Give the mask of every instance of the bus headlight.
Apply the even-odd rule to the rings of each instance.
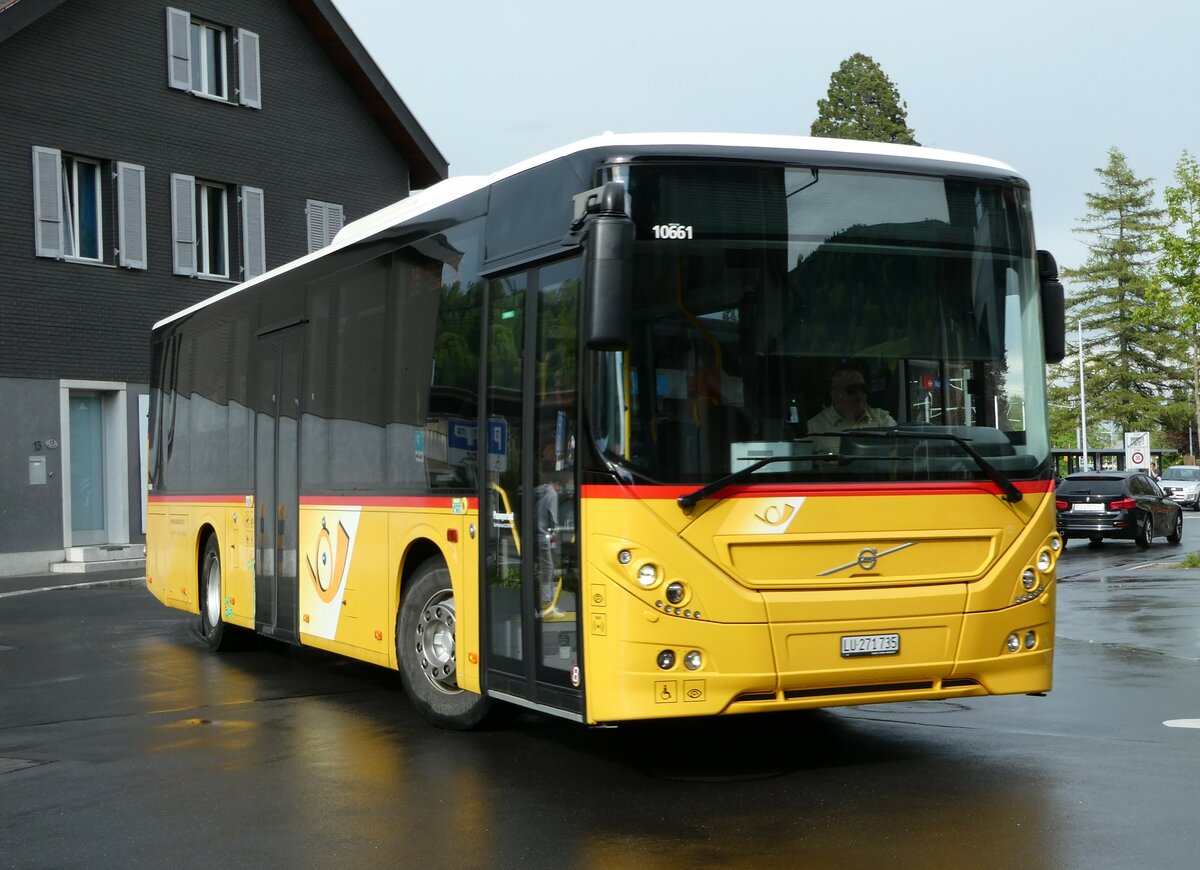
[[[1037,580],[1035,572],[1031,567],[1024,570],[1021,578],[1023,585],[1026,590],[1031,590],[1036,586]]]
[[[668,649],[664,649],[658,653],[657,660],[658,667],[663,670],[670,670],[675,666],[676,656],[674,650]]]
[[[667,586],[665,593],[667,599],[671,604],[676,605],[680,604],[685,599],[686,589],[683,583],[679,581],[674,581]]]
[[[652,563],[645,563],[639,567],[637,575],[637,581],[642,588],[649,589],[653,588],[658,585],[661,576],[658,567]]]
[[[701,668],[703,664],[703,658],[701,653],[697,650],[691,650],[686,653],[684,657],[684,665],[687,670],[694,671]]]
[[[1021,640],[1015,633],[1008,636],[1006,642],[1006,647],[1009,652],[1015,653],[1021,649]]]
[[[1050,571],[1053,565],[1053,559],[1050,550],[1041,550],[1038,555],[1036,566],[1038,571],[1045,573]]]

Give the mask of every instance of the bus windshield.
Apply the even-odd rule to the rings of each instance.
[[[1038,280],[1027,190],[1022,185],[979,179],[762,164],[647,161],[620,168],[628,187],[636,231],[631,342],[628,351],[593,354],[590,382],[591,435],[607,460],[646,480],[681,484],[712,481],[760,462],[754,481],[915,480],[983,480],[989,476],[977,457],[1011,480],[1045,477],[1049,452]]]

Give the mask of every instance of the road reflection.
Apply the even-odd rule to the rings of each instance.
[[[996,730],[986,717],[995,699],[949,704],[887,705],[785,714],[645,724],[596,730],[516,710],[494,729],[467,734],[435,730],[415,714],[390,672],[306,650],[261,649],[218,657],[183,631],[143,639],[138,656],[148,718],[147,753],[208,800],[207,814],[254,831],[288,832],[303,841],[302,856],[308,866],[343,864],[476,867],[545,866],[676,868],[684,866],[849,866],[860,861],[902,867],[958,863],[972,856],[1004,855],[1005,862],[1032,869],[1071,866],[1071,856],[1056,834],[1056,820],[1073,810],[1073,802],[1022,747],[1028,735]],[[252,849],[247,860],[268,860]]]

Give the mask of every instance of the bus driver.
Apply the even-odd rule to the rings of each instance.
[[[808,430],[810,434],[835,432],[850,429],[873,427],[889,427],[897,425],[895,419],[884,410],[868,406],[865,378],[861,371],[851,366],[841,364],[832,373],[830,387],[830,405],[808,420]],[[837,451],[837,439],[830,437],[813,437],[813,454],[830,453]]]

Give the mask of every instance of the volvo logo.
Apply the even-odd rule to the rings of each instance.
[[[855,560],[819,573],[817,576],[827,576],[850,568],[857,567],[865,571],[871,571],[876,567],[879,560],[883,557],[915,545],[916,542],[907,542],[882,551],[870,547],[860,550]]]
[[[878,558],[878,552],[873,548],[866,548],[858,554],[857,562],[858,566],[864,570],[872,570],[876,565]]]

